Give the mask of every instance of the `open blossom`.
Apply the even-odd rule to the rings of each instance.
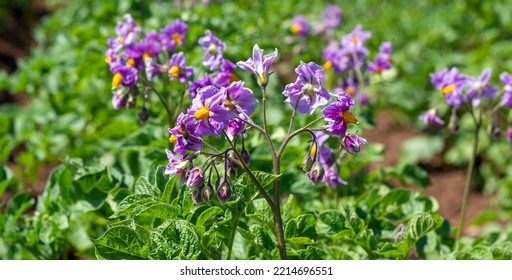
[[[325,172],[322,182],[326,183],[329,187],[334,188],[340,185],[344,185],[348,184],[341,178],[336,170],[332,167],[325,169]]]
[[[268,78],[270,74],[270,67],[273,63],[278,53],[277,49],[272,53],[263,56],[264,51],[256,44],[254,44],[252,58],[249,58],[246,62],[241,61],[237,63],[240,68],[244,70],[252,73],[256,75],[259,84],[264,88],[268,83]]]
[[[323,87],[324,79],[323,70],[320,66],[313,62],[307,63],[301,62],[299,66],[294,70],[298,75],[296,82],[288,84],[283,92],[284,96],[288,97],[286,100],[292,107],[297,109],[298,112],[312,114],[317,107],[327,104],[330,96],[327,90]]]
[[[465,97],[462,93],[465,86],[466,80],[467,78],[463,75],[459,73],[458,69],[454,67],[449,70],[445,69],[432,74],[430,74],[431,79],[431,83],[443,94],[448,104],[456,108],[466,101]]]
[[[137,70],[134,68],[130,66],[121,66],[117,68],[113,77],[112,84],[112,88],[116,88],[121,85],[126,87],[133,88],[138,79],[137,74]]]
[[[342,18],[342,12],[340,8],[338,6],[334,5],[329,5],[323,13],[323,19],[324,25],[326,29],[333,29],[337,27],[341,22]]]
[[[482,98],[487,99],[491,99],[495,97],[497,93],[497,88],[489,83],[492,72],[490,69],[487,69],[482,72],[480,76],[476,78],[472,77],[468,77],[466,81],[467,85],[467,89],[466,93],[467,99],[472,101],[474,107],[479,105]]]
[[[225,128],[226,135],[227,135],[230,140],[233,140],[235,136],[240,134],[244,128],[245,127],[245,123],[242,119],[238,118],[234,118],[229,120],[227,125]]]
[[[220,71],[216,72],[213,78],[214,84],[218,87],[224,87],[228,86],[231,82],[238,80],[238,79],[234,73],[234,71],[237,67],[237,65],[227,59],[223,59],[220,67]]]
[[[323,56],[325,60],[324,67],[327,70],[334,69],[335,72],[340,73],[344,72],[349,68],[351,59],[350,61],[349,55],[346,50],[340,47],[338,43],[333,43],[326,48],[323,52]]]
[[[184,157],[187,153],[187,151],[197,151],[201,150],[202,146],[202,141],[199,136],[196,132],[196,123],[193,121],[192,116],[182,113],[178,117],[176,127],[169,129],[169,133],[172,133],[168,141],[175,144],[174,151],[175,152],[180,154]]]
[[[137,37],[141,32],[141,28],[137,25],[130,14],[125,14],[122,22],[118,22],[115,28],[116,34],[119,36],[115,40],[120,45],[125,46],[130,45],[134,43]]]
[[[362,53],[367,54],[368,52],[367,48],[364,45],[365,41],[371,38],[371,33],[363,30],[361,25],[357,25],[352,31],[352,32],[342,37],[342,40],[341,40],[343,48],[345,48],[348,52],[353,53]]]
[[[140,41],[131,46],[128,46],[125,53],[128,58],[127,64],[134,67],[138,69],[142,69],[144,65],[144,61],[149,58],[156,58],[159,56],[161,47],[160,39],[160,35],[155,31],[151,31],[146,34],[146,36]]]
[[[169,163],[167,165],[165,169],[164,174],[169,175],[179,175],[180,177],[180,183],[183,184],[187,179],[187,174],[190,169],[191,162],[189,160],[185,159],[184,159],[180,156],[173,153],[169,150],[166,149],[166,153],[168,158]]]
[[[250,116],[254,111],[255,106],[257,102],[253,95],[253,91],[248,88],[244,87],[244,81],[239,81],[233,83],[224,89],[222,92],[224,96],[223,97],[225,107],[241,117],[241,118],[246,119],[246,116]]]
[[[169,51],[173,51],[177,46],[185,45],[185,37],[188,30],[188,26],[180,20],[174,20],[171,24],[164,27],[160,32],[162,45],[166,47]]]
[[[437,110],[435,109],[431,109],[420,116],[420,120],[422,120],[425,124],[441,126],[445,123],[444,122],[437,114]]]
[[[205,36],[199,38],[198,42],[202,46],[206,53],[203,59],[203,65],[210,68],[210,70],[214,70],[218,68],[222,62],[223,56],[223,52],[226,47],[224,43],[221,40],[214,36],[210,30],[205,30]]]
[[[309,24],[305,18],[306,17],[301,16],[297,16],[294,18],[294,22],[290,29],[293,34],[300,36],[306,36],[309,32],[310,29]]]
[[[328,122],[328,125],[324,126],[324,129],[332,135],[341,136],[345,136],[347,128],[350,123],[356,123],[359,121],[353,115],[350,111],[350,107],[354,105],[354,102],[350,96],[345,94],[346,95],[340,95],[337,101],[330,104],[323,109],[322,112]]]
[[[502,106],[506,106],[507,107],[512,108],[512,75],[506,72],[503,72],[500,76],[500,81],[504,84],[503,95],[502,99],[500,103]]]
[[[197,93],[198,90],[204,87],[214,85],[214,83],[211,77],[207,74],[204,75],[204,76],[199,79],[193,81],[189,81],[189,90],[190,94],[193,98],[196,97]]]
[[[379,52],[373,62],[369,62],[368,65],[368,71],[377,73],[379,76],[385,70],[387,70],[391,68],[391,56],[392,46],[390,42],[384,42],[380,45],[379,50]]]
[[[184,57],[182,52],[180,52],[172,55],[172,56],[169,63],[169,67],[168,74],[170,79],[172,80],[176,79],[183,83],[190,77],[192,76],[193,72],[193,67],[186,66],[186,61]]]
[[[188,112],[193,118],[196,125],[196,131],[199,135],[206,136],[212,135],[220,136],[223,130],[226,126],[231,118],[237,116],[227,108],[224,106],[223,93],[219,89],[213,86],[207,86],[198,90],[198,93],[192,102],[192,105]]]
[[[144,61],[145,65],[146,76],[149,81],[153,80],[155,78],[159,78],[162,76],[163,70],[162,66],[156,62],[152,57],[148,58]]]

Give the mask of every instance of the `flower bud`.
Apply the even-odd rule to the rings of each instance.
[[[229,150],[226,155],[226,156],[230,163],[232,163],[232,167],[235,169],[239,167],[241,164],[236,155],[235,151],[231,150]]]
[[[194,204],[197,204],[201,203],[201,190],[198,188],[197,188],[192,191],[192,197]]]
[[[456,113],[455,114],[455,110],[452,110],[452,113],[449,122],[448,127],[452,133],[454,133],[458,132],[459,128],[459,119]]]
[[[122,91],[124,90],[119,90],[115,92],[114,93],[112,100],[112,105],[114,109],[118,110],[126,106],[127,102],[127,95]]]
[[[232,194],[231,188],[228,180],[227,176],[223,176],[220,181],[220,184],[217,191],[217,195],[220,201],[224,203],[224,202],[228,201]]]
[[[129,95],[127,102],[127,106],[128,108],[132,108],[135,107],[136,101],[134,96],[133,95]]]
[[[495,139],[499,139],[500,138],[502,133],[501,129],[496,123],[492,123],[491,128],[491,134]]]
[[[359,152],[361,148],[361,144],[362,145],[367,143],[366,139],[363,138],[356,135],[351,134],[347,134],[340,143],[343,148],[349,153],[351,154],[355,154]]]
[[[190,170],[189,175],[187,181],[187,186],[191,188],[197,188],[204,184],[204,173],[202,168],[201,167],[197,167]]]
[[[405,225],[401,223],[396,227],[394,231],[395,243],[399,242],[403,240],[403,236],[405,232],[406,228],[406,226]]]
[[[149,113],[146,107],[144,105],[139,112],[138,115],[140,121],[142,122],[146,122],[149,118]]]
[[[208,184],[202,189],[201,196],[202,200],[206,202],[209,202],[214,196],[214,192],[212,186],[209,184]]]
[[[312,158],[309,154],[305,156],[302,162],[302,163],[301,167],[304,172],[308,172],[310,171],[313,164],[313,160]]]
[[[250,154],[248,152],[245,148],[246,147],[242,147],[242,149],[240,153],[241,156],[243,160],[246,165],[250,165],[249,164],[251,160]]]
[[[310,171],[309,171],[308,175],[311,181],[315,184],[317,184],[321,182],[323,178],[325,173],[323,168],[320,162],[318,161],[312,164],[314,165],[312,166]]]
[[[506,141],[512,142],[512,127],[511,127],[507,128],[507,129],[505,133],[505,138],[508,140]]]

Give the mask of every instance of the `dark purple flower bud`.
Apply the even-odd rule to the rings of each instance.
[[[214,196],[214,192],[212,186],[209,184],[207,184],[202,190],[201,195],[201,199],[206,202],[209,202]]]
[[[198,204],[201,203],[201,190],[198,188],[197,188],[192,191],[192,197],[194,204]]]
[[[233,164],[233,168],[238,168],[241,164],[236,155],[235,151],[231,150],[229,150],[226,155],[227,159]]]
[[[500,138],[501,136],[502,131],[500,127],[495,123],[493,122],[490,129],[491,131],[491,135],[496,139]]]
[[[142,122],[146,122],[149,118],[149,113],[146,107],[144,105],[139,112],[138,115],[140,121]]]
[[[361,148],[361,144],[362,145],[367,143],[366,139],[363,138],[353,134],[347,134],[340,143],[343,148],[349,153],[351,154],[355,154],[359,152]]]
[[[220,181],[219,187],[218,188],[217,195],[220,201],[224,203],[224,202],[228,201],[232,194],[231,188],[227,176],[223,176]]]
[[[250,154],[248,152],[243,145],[241,152],[240,153],[240,154],[243,160],[246,164],[246,165],[250,165],[249,164],[251,160]]]
[[[197,188],[204,184],[204,172],[202,168],[200,167],[196,167],[189,171],[189,176],[187,182],[187,186],[191,188]]]
[[[321,163],[317,161],[318,162],[313,163],[313,166],[312,166],[310,171],[309,171],[308,175],[311,181],[315,184],[317,184],[321,182],[323,178],[325,173],[324,169],[321,164]]]

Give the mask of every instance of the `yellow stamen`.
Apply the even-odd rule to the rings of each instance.
[[[108,55],[105,59],[105,61],[108,65],[111,61],[113,59],[109,56]]]
[[[442,88],[441,91],[442,94],[445,95],[449,93],[452,93],[453,92],[455,88],[455,84],[451,83],[453,84],[450,84]]]
[[[232,73],[230,77],[229,82],[230,83],[237,81],[241,80],[240,79],[238,76],[233,73]]]
[[[290,29],[293,34],[296,34],[302,31],[302,27],[298,24],[293,24],[295,25],[292,25]]]
[[[349,86],[348,88],[347,86],[346,93],[352,97],[354,96],[355,92],[355,88],[353,86]]]
[[[179,33],[175,33],[172,36],[172,38],[175,42],[177,45],[182,45],[183,43],[182,39]]]
[[[348,110],[346,111],[344,111],[340,114],[344,121],[346,121],[348,123],[352,123],[356,124],[358,123],[358,119]]]
[[[112,83],[112,87],[116,87],[120,85],[122,83],[123,79],[122,74],[120,73],[116,73],[113,77]]]
[[[172,143],[176,143],[177,141],[177,137],[175,135],[171,135],[169,138],[169,142]]]
[[[377,67],[376,72],[378,75],[381,75],[383,71],[383,69],[379,67]]]
[[[330,61],[326,61],[323,66],[324,69],[328,70],[332,69],[333,65],[334,64]]]
[[[210,112],[208,107],[204,106],[194,113],[194,118],[197,120],[203,120],[209,117]]]
[[[233,110],[236,108],[236,104],[234,103],[235,102],[229,99],[226,99],[224,103],[224,104],[228,109]]]
[[[118,37],[117,40],[118,43],[121,44],[124,42],[123,38],[122,37]]]
[[[131,66],[134,67],[136,63],[134,59],[130,58],[129,58],[126,63],[127,66]]]
[[[146,51],[143,55],[143,59],[144,61],[149,58],[151,58],[151,53],[147,52]]]
[[[316,155],[317,146],[316,148],[316,143],[313,143],[312,147],[311,145],[310,156],[313,157],[314,157],[315,153]]]
[[[170,75],[175,78],[179,77],[181,73],[181,69],[176,65],[174,65],[170,68],[169,73]]]
[[[355,45],[356,44],[361,40],[356,36],[355,35],[352,39],[352,41]]]

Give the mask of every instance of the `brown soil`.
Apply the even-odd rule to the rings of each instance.
[[[440,156],[435,156],[431,163],[426,163],[424,167],[428,170],[432,185],[427,188],[425,193],[437,199],[439,203],[439,213],[451,222],[449,223],[456,228],[459,224],[459,218],[466,174],[465,169],[439,168],[440,166],[444,166]],[[377,165],[390,166],[397,164],[399,161],[400,149],[401,143],[420,134],[419,132],[408,126],[403,126],[396,123],[393,118],[390,112],[383,111],[379,113],[377,117],[378,121],[375,128],[366,130],[363,136],[370,142],[377,143],[381,143],[385,145],[384,161],[376,163]],[[482,192],[472,191],[470,195],[466,218],[465,234],[470,235],[474,235],[478,233],[478,228],[469,226],[471,221],[479,211],[489,207],[488,199]]]

